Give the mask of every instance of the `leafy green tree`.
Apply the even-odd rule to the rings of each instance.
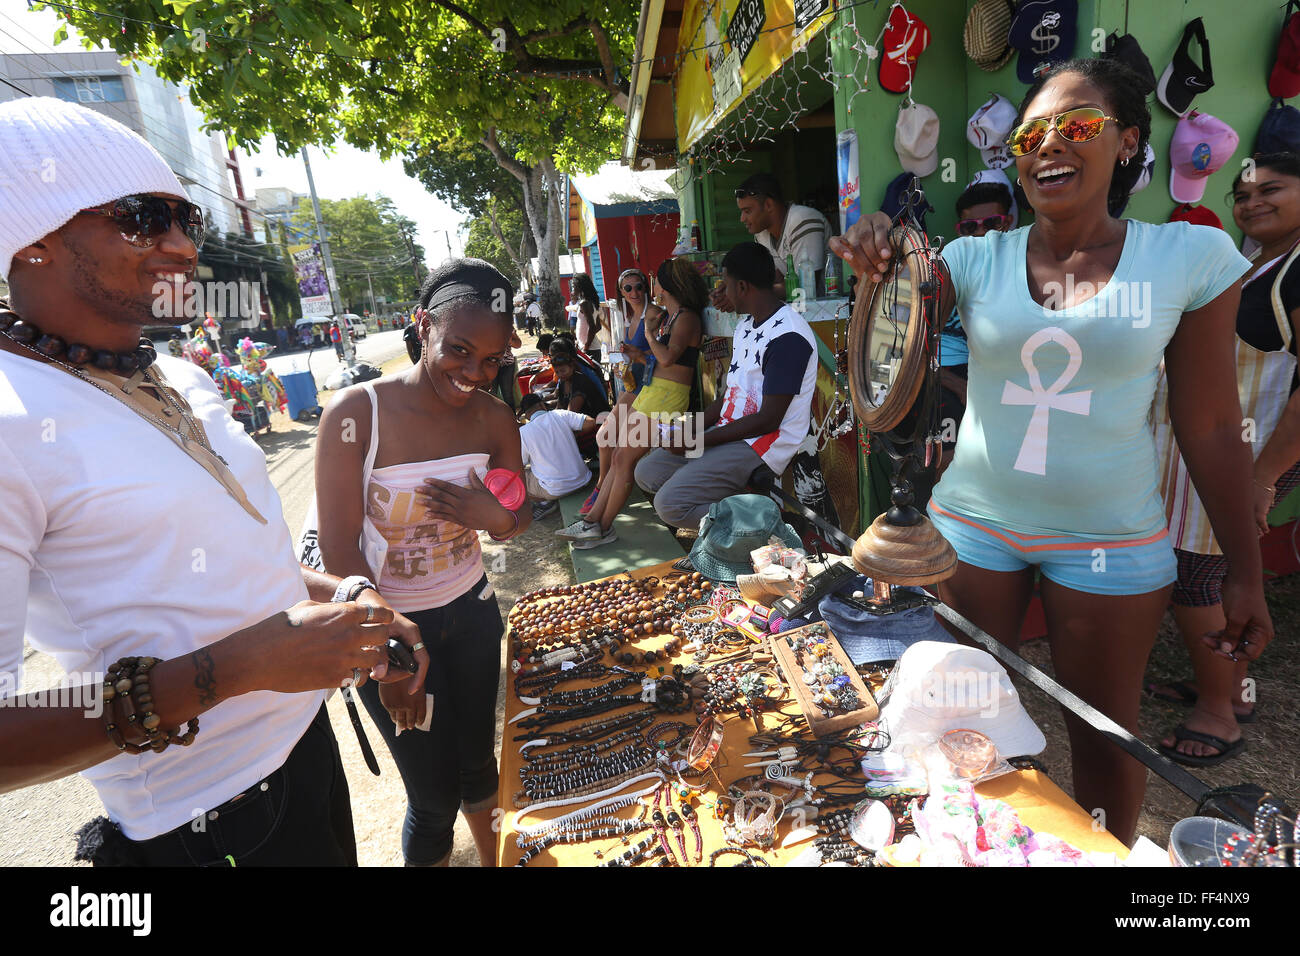
[[[388,156],[418,149],[487,150],[501,167],[519,182],[527,221],[538,250],[542,307],[557,319],[562,313],[558,284],[558,248],[568,222],[560,207],[565,172],[593,171],[613,155],[622,129],[639,4],[588,0],[432,0],[421,4],[384,0],[284,0],[266,5],[230,0],[82,0],[78,5],[53,8],[92,43],[105,43],[122,55],[146,60],[166,79],[190,84],[192,98],[212,123],[246,147],[272,132],[286,155],[305,144],[329,144],[338,139]]]
[[[346,309],[359,314],[370,309],[369,293],[372,286],[376,297],[385,296],[392,300],[404,300],[411,284],[423,278],[424,249],[414,241],[415,223],[399,213],[390,199],[380,194],[374,200],[364,195],[342,200],[320,199],[321,217],[328,234],[341,298]],[[291,218],[291,226],[303,233],[314,234],[315,224],[310,198],[302,198]]]
[[[465,246],[465,255],[486,260],[498,268],[519,290],[526,265],[527,256],[523,255],[518,239],[512,247],[508,237],[528,237],[528,230],[519,209],[496,209],[496,201],[488,202],[485,213],[471,222]]]
[[[529,226],[520,183],[500,166],[486,149],[475,148],[465,151],[446,149],[434,151],[413,151],[404,158],[404,166],[408,174],[418,179],[431,193],[475,219],[469,232],[475,251],[467,245],[465,254],[480,257],[493,262],[520,287],[521,278],[526,275],[528,261],[537,255],[536,241]],[[488,249],[492,255],[480,255]]]

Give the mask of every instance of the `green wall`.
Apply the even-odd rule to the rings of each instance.
[[[1080,0],[1076,57],[1094,56],[1093,41],[1115,30],[1136,36],[1159,78],[1177,46],[1185,24],[1198,15],[1204,19],[1210,47],[1215,86],[1195,99],[1195,109],[1215,115],[1233,127],[1241,138],[1237,152],[1225,167],[1210,177],[1202,204],[1214,211],[1238,241],[1240,237],[1224,199],[1242,159],[1253,150],[1255,132],[1270,102],[1266,87],[1282,19],[1280,3],[1273,0]],[[912,98],[934,109],[940,116],[939,170],[924,179],[927,196],[937,211],[927,221],[930,233],[952,238],[954,201],[973,174],[984,167],[977,150],[966,141],[965,128],[968,117],[996,91],[1018,105],[1028,87],[1016,78],[1016,55],[996,73],[982,70],[965,55],[961,31],[973,0],[911,0],[907,8],[922,18],[931,30],[931,44],[918,62]],[[841,89],[836,96],[837,128],[854,128],[858,133],[863,211],[877,209],[887,183],[902,171],[893,148],[893,133],[901,97],[878,86],[878,61],[872,67],[868,90],[852,99],[852,115],[848,112],[851,90]],[[1164,222],[1176,205],[1169,195],[1168,147],[1177,119],[1151,94],[1152,142],[1157,161],[1151,185],[1131,199],[1125,217]],[[884,22],[890,5],[882,3],[849,8],[840,18],[856,17],[857,32],[873,42]],[[833,29],[837,70],[847,70],[859,56],[845,51],[857,37],[839,23]],[[857,63],[859,78],[865,74],[865,59]]]

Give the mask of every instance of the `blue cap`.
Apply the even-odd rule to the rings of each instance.
[[[1033,84],[1039,72],[1073,57],[1077,38],[1078,0],[1022,0],[1012,22],[1008,39],[1011,46],[1020,51],[1017,61],[1017,77],[1022,83]]]
[[[1285,104],[1281,98],[1275,98],[1257,130],[1254,152],[1259,153],[1290,152],[1300,152],[1300,110]]]
[[[914,188],[919,196],[914,207],[918,223],[923,231],[927,231],[925,223],[926,212],[934,212],[934,207],[929,204],[925,197],[924,189],[919,179],[913,173],[903,172],[887,185],[880,209],[893,219],[904,209],[906,195],[909,189]]]

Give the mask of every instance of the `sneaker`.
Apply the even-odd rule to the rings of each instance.
[[[568,526],[556,532],[557,537],[573,541],[582,540],[590,540],[601,537],[601,530],[599,525],[590,523],[583,519],[579,519]]]
[[[597,485],[583,503],[578,510],[579,514],[585,516],[589,513],[595,502],[598,496],[599,490],[599,486]]]
[[[532,517],[534,521],[539,521],[547,517],[557,511],[559,507],[558,499],[538,502],[533,508]]]
[[[570,543],[573,549],[591,549],[617,541],[618,537],[612,527],[608,532],[602,532],[599,525],[595,525],[596,533],[595,538],[574,540]]]

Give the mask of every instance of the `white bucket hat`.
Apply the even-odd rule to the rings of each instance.
[[[972,729],[992,739],[1002,757],[1039,754],[1047,745],[1043,734],[1024,709],[1008,675],[995,658],[983,650],[956,644],[925,641],[912,645],[902,655],[890,683],[892,688],[880,717],[891,737],[891,750],[901,751],[924,748],[952,729]]]

